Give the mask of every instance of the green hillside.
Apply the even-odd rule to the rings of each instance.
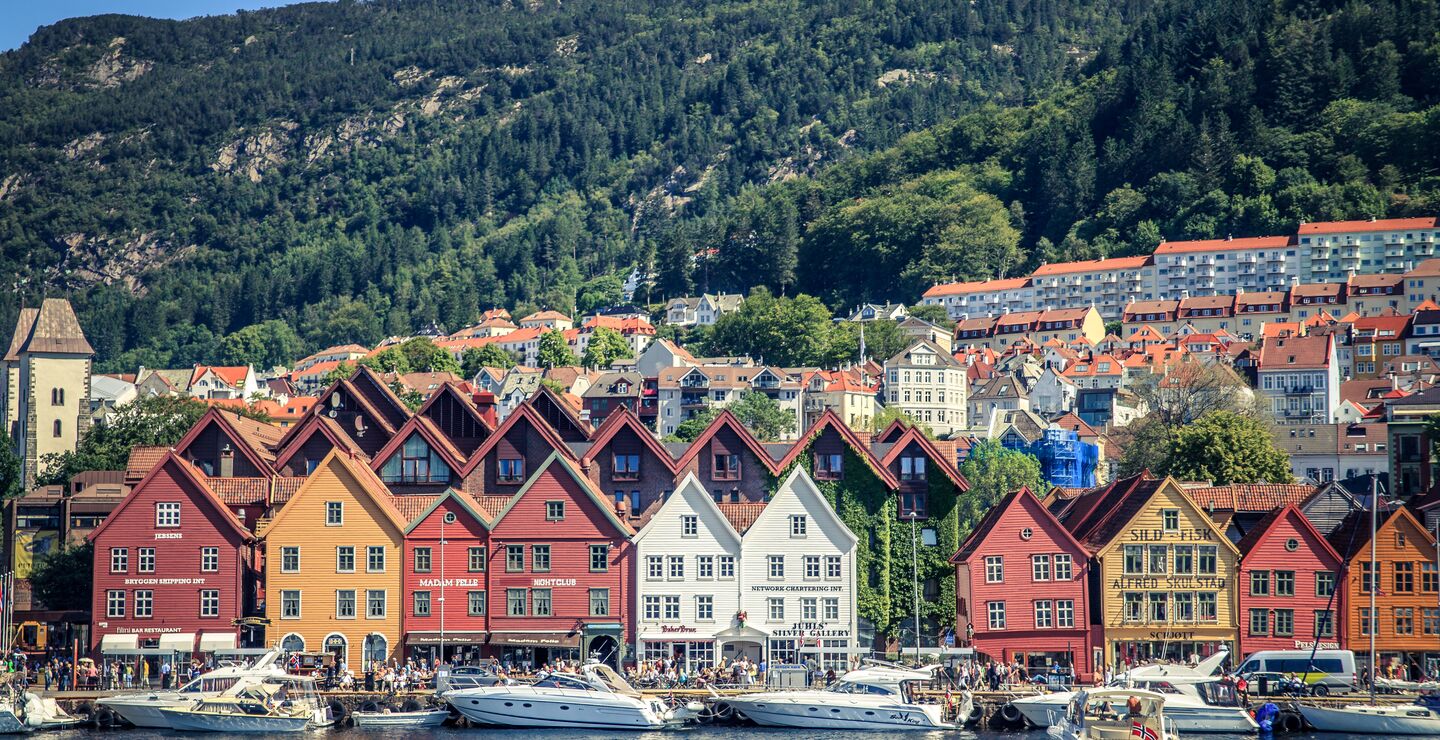
[[[605,300],[634,263],[653,265],[660,279],[651,299],[700,289],[810,291],[836,306],[862,299],[914,300],[933,279],[1009,275],[1041,260],[1136,252],[1166,238],[1285,231],[1300,219],[1438,212],[1436,172],[1440,159],[1440,23],[1436,0],[1355,3],[1174,0],[981,0],[621,2],[386,1],[313,4],[178,23],[107,15],[48,26],[0,63],[0,270],[20,287],[0,297],[0,319],[9,322],[20,302],[63,291],[73,296],[104,368],[241,360],[255,334],[298,350],[341,341],[371,342],[433,320],[454,329],[493,304],[564,309]]]

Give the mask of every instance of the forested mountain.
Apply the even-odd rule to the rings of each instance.
[[[1300,219],[1436,212],[1440,153],[1440,0],[1379,0],[1363,3],[1178,0],[594,1],[381,0],[316,4],[180,22],[107,15],[58,23],[0,59],[0,268],[20,289],[0,297],[0,319],[8,325],[19,303],[64,290],[73,297],[104,368],[243,360],[244,337],[284,332],[278,318],[299,328],[298,347],[377,339],[433,320],[454,329],[491,304],[564,309],[606,299],[633,264],[652,265],[660,278],[650,299],[702,289],[742,290],[756,284],[819,295],[836,306],[862,299],[913,300],[932,279],[1010,274],[1043,259],[1137,252],[1165,238],[1283,231]]]

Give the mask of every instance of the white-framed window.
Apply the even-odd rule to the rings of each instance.
[[[355,570],[355,546],[337,546],[336,551],[336,573],[353,573]]]
[[[281,590],[281,619],[299,619],[301,616],[301,591],[297,590]]]
[[[137,549],[137,573],[154,573],[156,569],[156,559],[155,548],[151,547],[141,547]]]
[[[714,604],[712,595],[696,595],[695,600],[697,621],[713,621],[714,617]]]
[[[680,597],[677,595],[666,595],[662,597],[662,603],[663,619],[669,621],[678,621],[680,618]]]
[[[326,518],[325,522],[326,526],[343,526],[344,521],[343,506],[343,502],[339,501],[326,501]]]
[[[718,557],[718,577],[722,579],[733,579],[735,576],[735,556],[731,555],[722,555]]]
[[[804,579],[817,580],[821,577],[821,557],[816,555],[807,555],[803,557]]]
[[[1003,583],[1004,579],[1004,567],[1003,556],[986,556],[985,561],[985,575],[986,583]]]
[[[1055,603],[1056,626],[1060,628],[1073,628],[1075,624],[1074,600],[1057,600]]]
[[[1034,609],[1035,627],[1038,629],[1044,629],[1053,627],[1053,602],[1049,600],[1039,600],[1034,603]]]
[[[155,510],[155,527],[173,528],[181,526],[181,506],[179,502],[157,502]]]
[[[992,601],[987,603],[987,609],[988,627],[992,630],[1002,630],[1006,628],[1006,613],[1005,602],[1001,601]]]
[[[791,537],[806,537],[808,528],[807,516],[803,514],[790,515],[790,533]]]
[[[801,598],[801,619],[808,622],[813,622],[818,621],[818,602],[816,598],[812,597]]]
[[[354,619],[356,616],[356,591],[352,589],[336,590],[336,619]]]
[[[298,573],[300,570],[300,547],[296,546],[286,546],[281,548],[281,573]]]
[[[772,579],[783,579],[785,574],[784,559],[784,555],[768,555],[768,577]]]
[[[111,557],[110,572],[115,573],[126,573],[128,570],[128,548],[110,548]]]
[[[699,555],[697,558],[697,577],[703,579],[710,579],[714,577],[714,555]]]
[[[783,622],[785,617],[784,601],[783,597],[772,597],[767,599],[767,615],[768,621],[777,622]]]
[[[685,576],[684,555],[673,555],[668,557],[668,578],[672,580],[683,580]]]
[[[834,579],[838,579],[842,577],[841,557],[837,555],[827,555],[825,558],[825,577],[827,580]]]
[[[647,621],[659,621],[661,617],[660,606],[660,597],[656,595],[647,595],[643,597],[643,618]]]
[[[839,599],[834,597],[822,598],[822,616],[824,621],[831,622],[839,621]]]
[[[385,618],[387,611],[387,591],[382,589],[372,589],[367,591],[367,618],[376,619],[381,619]]]
[[[1035,581],[1047,581],[1051,580],[1051,560],[1049,554],[1041,554],[1037,555],[1032,555],[1032,579]]]
[[[201,572],[218,572],[219,568],[219,551],[218,547],[201,547]]]
[[[134,617],[139,618],[149,618],[153,616],[153,591],[149,590],[138,590],[134,592]]]
[[[694,537],[698,536],[698,516],[694,515],[681,515],[681,535],[684,537]]]
[[[383,573],[386,569],[386,546],[367,546],[367,572],[376,573]]]
[[[1073,579],[1073,563],[1071,554],[1062,553],[1054,555],[1054,581],[1068,581]]]
[[[202,618],[217,618],[219,615],[220,604],[219,591],[212,589],[207,589],[199,591],[199,616]]]
[[[125,618],[127,595],[124,590],[107,590],[106,607],[106,614],[108,618]]]
[[[664,561],[663,556],[657,555],[646,556],[646,575],[647,579],[663,579],[664,575]]]

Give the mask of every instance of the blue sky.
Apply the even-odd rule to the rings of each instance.
[[[0,0],[0,52],[13,49],[21,45],[38,27],[71,17],[116,13],[163,18],[181,19],[204,15],[228,14],[240,9],[247,10],[291,4],[295,0]]]

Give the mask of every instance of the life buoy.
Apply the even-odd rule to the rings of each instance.
[[[1013,724],[1023,720],[1023,713],[1012,703],[1007,703],[999,710],[999,715],[1005,722]]]

